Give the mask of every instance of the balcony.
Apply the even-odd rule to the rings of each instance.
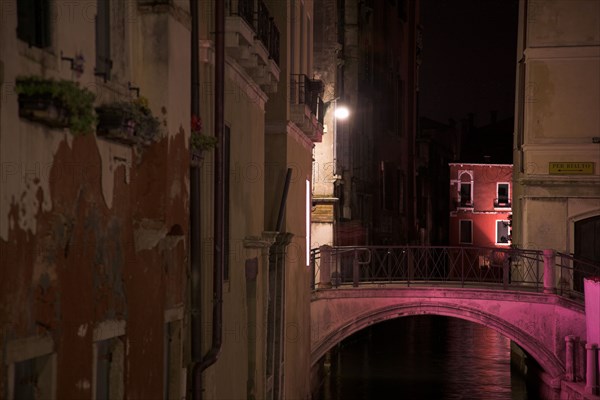
[[[321,142],[322,138],[323,130],[324,104],[322,100],[322,95],[324,88],[322,81],[309,79],[306,75],[302,74],[291,74],[290,95],[290,119],[314,142]]]
[[[276,92],[279,80],[280,70],[278,65],[279,59],[279,50],[280,38],[279,31],[263,0],[229,0],[227,4],[229,13],[226,17],[225,36],[225,45],[227,54],[235,60],[266,93]]]
[[[461,197],[457,197],[453,199],[454,208],[456,209],[461,208],[466,208],[471,209],[475,207],[471,198]]]
[[[494,203],[493,203],[495,208],[509,208],[511,207],[511,203],[509,198],[505,197],[494,198]]]

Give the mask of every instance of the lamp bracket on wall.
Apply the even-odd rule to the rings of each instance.
[[[131,85],[131,82],[128,82],[128,90],[131,92],[135,92],[136,96],[136,98],[139,98],[140,90],[140,88]]]

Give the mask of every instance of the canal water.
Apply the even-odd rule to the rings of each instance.
[[[346,339],[330,353],[330,372],[320,388],[317,398],[324,400],[378,399],[427,400],[433,399],[472,400],[532,400],[533,396],[528,397],[524,379],[516,372],[511,373],[509,339],[486,327],[460,319],[438,316],[415,316],[395,319],[374,325]]]

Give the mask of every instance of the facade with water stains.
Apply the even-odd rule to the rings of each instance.
[[[197,15],[184,0],[147,1],[31,2],[12,0],[2,2],[0,53],[0,144],[2,175],[0,189],[0,347],[0,398],[85,398],[307,398],[309,389],[310,344],[309,279],[306,255],[312,140],[322,133],[311,101],[289,102],[295,92],[289,76],[306,76],[312,67],[312,2],[230,1],[224,7],[222,49],[216,34],[217,2],[200,2]],[[220,137],[217,147],[191,152],[194,133]],[[101,130],[106,109],[130,115]],[[91,99],[96,112],[85,115],[74,99]],[[55,94],[42,101],[29,99],[43,86]],[[220,294],[215,288],[215,271],[222,275]],[[68,97],[57,103],[47,101],[59,92]],[[317,102],[319,85],[315,82],[311,93]],[[215,231],[217,218],[222,218],[221,231]],[[214,326],[219,327],[220,340],[215,340]],[[138,127],[151,126],[143,136]]]
[[[514,150],[514,244],[523,248],[552,249],[596,262],[600,260],[600,123],[597,111],[600,105],[600,3],[596,1],[529,1],[520,1],[519,36],[517,51],[517,73]]]

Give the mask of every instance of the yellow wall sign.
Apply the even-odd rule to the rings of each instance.
[[[594,172],[594,164],[596,163],[590,162],[549,162],[549,174],[560,175],[592,175]]]

